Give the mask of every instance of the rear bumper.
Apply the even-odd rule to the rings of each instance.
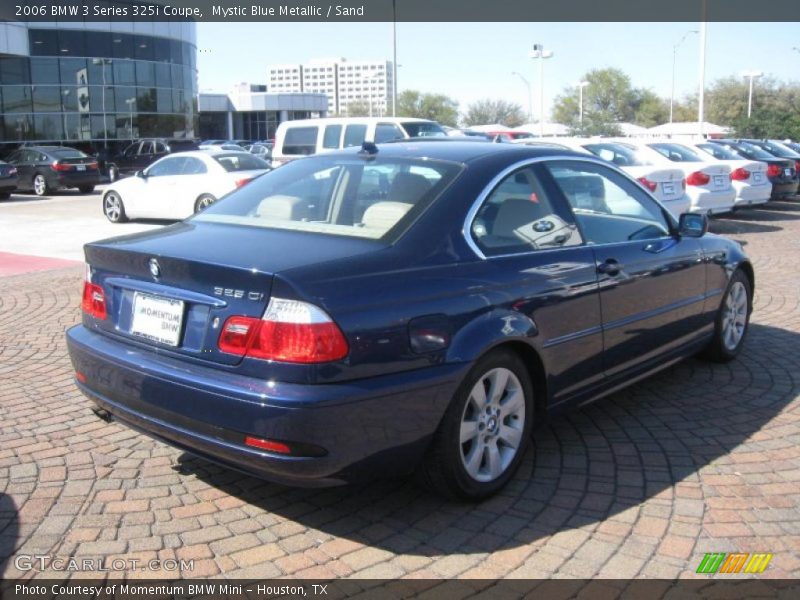
[[[682,214],[691,210],[691,199],[685,194],[678,198],[670,200],[662,200],[661,202],[663,206],[669,210],[671,214],[677,218]]]
[[[729,212],[734,208],[735,192],[731,187],[728,191],[721,192],[715,191],[707,191],[699,189],[693,191],[690,196],[692,211],[710,214],[717,214]]]
[[[100,182],[100,177],[97,171],[86,173],[74,173],[63,174],[59,173],[55,178],[57,185],[61,187],[78,187],[92,185],[98,185]]]
[[[798,192],[798,182],[796,181],[785,183],[777,183],[773,182],[771,198],[779,198],[787,196],[795,196]]]
[[[16,190],[18,185],[18,180],[17,176],[12,178],[6,178],[0,179],[0,193],[12,192]]]
[[[446,365],[339,384],[309,385],[280,383],[237,375],[229,370],[198,366],[133,347],[78,325],[67,332],[68,349],[74,366],[86,379],[78,387],[100,407],[125,424],[182,449],[249,474],[280,483],[307,486],[335,485],[382,475],[390,476],[410,472],[418,463],[468,365]],[[324,448],[324,456],[290,456],[262,451],[244,445],[244,435]]]
[[[747,206],[765,203],[769,200],[772,192],[772,186],[768,184],[754,185],[744,184],[735,186],[736,192],[735,207]]]

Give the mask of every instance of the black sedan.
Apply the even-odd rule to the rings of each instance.
[[[389,476],[418,470],[423,481],[449,497],[476,500],[504,487],[520,464],[534,426],[554,412],[599,398],[701,351],[715,361],[732,361],[743,347],[752,305],[755,272],[738,242],[707,233],[707,216],[687,213],[677,220],[638,183],[609,163],[585,154],[504,144],[406,141],[322,154],[292,162],[257,179],[185,221],[164,229],[88,244],[82,322],[66,335],[78,386],[95,402],[97,412],[206,458],[275,481],[304,486],[333,485],[375,475]]]
[[[31,190],[40,197],[63,188],[77,188],[83,193],[90,193],[99,182],[99,173],[97,160],[78,150],[68,147],[52,146],[32,146],[19,148],[7,160],[18,170],[18,190]]]
[[[779,157],[769,152],[759,145],[753,143],[749,140],[714,139],[707,142],[724,145],[748,159],[761,161],[767,164],[767,176],[772,184],[771,199],[777,199],[797,194],[800,180],[796,163],[793,159]]]
[[[18,173],[16,167],[0,160],[0,199],[8,199],[13,191],[17,190],[18,180]]]

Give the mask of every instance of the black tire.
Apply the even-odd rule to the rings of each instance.
[[[108,177],[110,182],[113,182],[119,179],[119,169],[115,166],[111,165],[108,169]]]
[[[418,478],[422,485],[448,498],[464,501],[479,501],[492,495],[505,486],[519,467],[530,440],[535,413],[533,384],[525,365],[519,356],[509,350],[499,349],[486,355],[476,363],[457,390],[439,426],[429,449],[418,471]],[[470,474],[466,465],[472,452],[479,449],[478,467],[490,468],[490,444],[472,447],[490,434],[490,428],[502,427],[510,422],[508,416],[496,418],[493,425],[489,421],[483,422],[484,412],[477,410],[479,432],[477,438],[462,443],[462,423],[467,423],[466,417],[475,405],[470,398],[472,390],[480,385],[486,390],[487,376],[499,369],[510,371],[516,378],[523,396],[524,410],[524,423],[518,429],[519,439],[515,452],[499,476],[482,481]],[[502,445],[502,439],[495,438],[495,447],[510,452],[512,447]],[[503,391],[503,397],[509,399],[508,391]]]
[[[103,211],[108,220],[113,223],[123,223],[128,221],[121,196],[113,190],[106,193],[103,197]]]
[[[204,194],[197,198],[195,203],[194,210],[195,214],[200,212],[212,204],[217,200],[213,195],[209,194]]]
[[[10,192],[0,192],[0,200],[5,200],[10,198],[11,194]]]
[[[33,189],[34,193],[38,196],[44,196],[50,193],[51,189],[47,182],[47,180],[45,176],[39,173],[34,175],[33,182]]]
[[[739,353],[743,347],[749,325],[750,316],[752,312],[752,287],[746,274],[740,269],[733,274],[726,289],[716,315],[714,333],[711,341],[701,354],[706,358],[714,362],[725,363],[732,361]],[[730,321],[733,317],[731,304],[736,305],[735,296],[740,295],[743,288],[745,306],[744,313],[741,317],[743,324],[735,344],[730,343],[734,339],[730,337]]]
[[[93,191],[95,186],[91,185],[92,186],[82,186],[78,188],[80,192],[85,194],[94,192]]]

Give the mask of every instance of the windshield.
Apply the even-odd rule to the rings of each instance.
[[[697,146],[708,154],[719,160],[740,160],[744,158],[742,155],[730,148],[719,144],[708,143],[704,144],[697,144]]]
[[[228,172],[251,170],[271,169],[271,166],[265,161],[252,154],[243,152],[233,152],[228,154],[215,154],[212,158],[222,166]]]
[[[88,156],[80,151],[73,149],[57,149],[49,152],[53,157],[61,159],[80,158],[85,158]]]
[[[447,135],[443,128],[436,122],[402,122],[401,125],[406,132],[411,137],[441,137]]]
[[[445,161],[392,158],[365,159],[355,155],[343,156],[318,155],[289,163],[262,176],[196,215],[192,220],[243,225],[381,240],[393,240],[429,206],[460,172],[463,165]]]
[[[765,150],[774,155],[783,158],[789,158],[794,159],[798,158],[798,153],[780,144],[775,143],[771,142],[764,142],[763,146]]]
[[[667,143],[655,143],[647,145],[651,148],[655,150],[671,161],[676,162],[701,162],[704,160],[700,156],[688,148],[679,144]]]

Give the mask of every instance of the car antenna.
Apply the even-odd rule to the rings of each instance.
[[[378,147],[374,142],[364,141],[358,154],[362,156],[369,157],[375,157],[378,153]]]

